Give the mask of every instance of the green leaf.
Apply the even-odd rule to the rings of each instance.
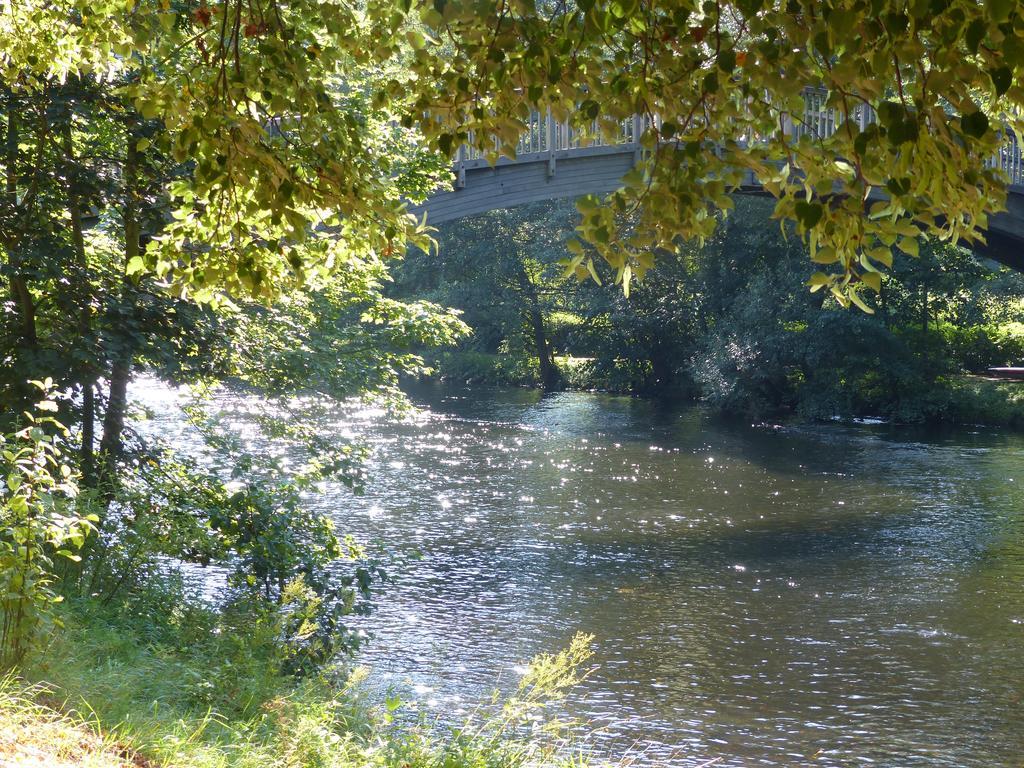
[[[866,272],[860,275],[861,281],[865,283],[869,287],[876,292],[881,291],[881,274],[877,272]]]
[[[1001,96],[1007,92],[1011,86],[1013,81],[1013,74],[1011,69],[1005,65],[990,72],[990,76],[996,91],[997,96]]]
[[[142,257],[138,256],[134,256],[127,263],[125,271],[128,276],[132,276],[146,271],[145,263]]]
[[[818,224],[822,217],[824,212],[823,206],[819,203],[800,200],[796,202],[795,209],[796,214],[799,221],[805,228],[811,229]]]
[[[985,8],[992,20],[998,23],[1006,21],[1017,4],[1017,0],[985,0]]]
[[[810,287],[812,293],[819,290],[830,283],[830,279],[828,275],[822,272],[816,272],[811,275],[806,284]]]
[[[872,259],[882,264],[887,268],[891,268],[893,263],[893,256],[891,250],[885,247],[878,247],[870,250],[867,255]]]
[[[13,496],[8,500],[7,505],[11,511],[18,515],[24,515],[29,509],[28,503],[24,496],[19,494]]]
[[[817,249],[812,257],[812,262],[823,264],[833,264],[839,260],[835,247],[827,246],[822,248]]]
[[[850,290],[847,294],[848,299],[864,312],[868,314],[874,314],[874,309],[868,306],[859,295],[859,292],[855,290]],[[869,273],[873,275],[878,273]]]
[[[904,252],[914,257],[919,257],[919,244],[917,238],[907,237],[901,237],[897,243],[897,246]]]
[[[970,114],[962,116],[960,120],[962,130],[965,134],[974,138],[982,138],[989,129],[989,121],[987,115],[983,112],[979,110]]]
[[[974,19],[968,26],[964,36],[965,43],[969,51],[973,54],[977,54],[981,42],[985,37],[987,30],[987,26],[982,19]]]

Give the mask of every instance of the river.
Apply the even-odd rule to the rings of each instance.
[[[360,656],[376,684],[397,689],[443,717],[458,717],[496,686],[513,684],[524,660],[537,653],[559,651],[577,630],[593,634],[597,670],[571,694],[565,707],[591,727],[590,743],[600,755],[643,754],[637,764],[744,766],[1024,766],[1024,435],[967,428],[938,434],[883,425],[780,426],[725,423],[699,408],[587,393],[540,394],[529,391],[456,391],[427,387],[412,392],[422,412],[400,422],[371,411],[347,411],[322,429],[373,446],[367,491],[359,498],[339,486],[311,500],[357,537],[397,551],[422,550],[381,598],[368,624],[375,637]],[[151,430],[180,440],[180,417],[158,407]],[[221,398],[229,409],[245,398]]]

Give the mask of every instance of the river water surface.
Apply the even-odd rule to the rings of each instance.
[[[367,626],[376,635],[361,657],[377,684],[396,687],[442,716],[459,715],[497,686],[514,684],[520,663],[537,653],[558,651],[578,630],[594,634],[597,669],[571,696],[566,707],[591,724],[593,748],[607,756],[645,752],[640,764],[747,766],[1024,766],[1024,437],[995,431],[966,429],[937,435],[879,425],[778,426],[721,423],[700,409],[594,394],[422,389],[412,393],[421,415],[400,423],[371,412],[347,412],[322,428],[347,439],[358,438],[374,447],[365,497],[336,488],[313,500],[347,531],[395,550],[418,548],[423,554],[382,597]],[[175,416],[164,409],[155,428],[171,435]]]

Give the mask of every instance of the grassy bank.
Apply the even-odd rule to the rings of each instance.
[[[958,376],[950,378],[943,383],[947,396],[945,412],[947,420],[953,423],[1010,427],[1024,430],[1024,381],[999,380],[978,376]]]
[[[544,720],[547,705],[577,681],[577,672],[588,656],[588,639],[580,637],[563,654],[536,658],[518,691],[456,727],[438,728],[394,696],[377,700],[363,687],[361,673],[341,668],[301,679],[281,674],[273,637],[255,616],[243,610],[215,612],[194,604],[167,602],[153,594],[117,607],[101,607],[85,600],[61,609],[62,628],[54,632],[48,649],[24,667],[21,678],[7,678],[0,689],[0,764],[16,767],[42,765],[111,768],[131,765],[200,768],[351,768],[433,766],[448,768],[580,765],[579,761],[555,754],[565,747],[558,723],[525,731],[524,723]]]
[[[79,715],[70,715],[56,709],[49,689],[43,686],[30,686],[12,675],[0,679],[0,764],[6,768],[128,768],[132,766],[145,766],[145,760],[137,759],[110,737],[104,738],[97,732],[96,728]]]

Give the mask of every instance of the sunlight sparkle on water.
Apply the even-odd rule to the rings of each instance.
[[[474,395],[470,417],[447,419],[425,410],[421,428],[397,421],[378,424],[347,415],[324,426],[334,440],[342,429],[378,450],[360,514],[346,514],[357,502],[335,484],[324,492],[321,507],[357,536],[426,552],[379,601],[367,626],[378,638],[360,653],[382,686],[398,680],[432,716],[461,718],[457,692],[476,703],[498,684],[513,688],[529,667],[516,661],[561,649],[571,628],[597,634],[601,666],[565,703],[566,714],[616,726],[597,748],[618,755],[623,743],[659,741],[706,755],[710,744],[728,744],[722,767],[808,765],[797,753],[805,744],[838,750],[821,765],[925,765],[931,768],[988,768],[1001,762],[973,755],[989,747],[1018,755],[1021,707],[1005,694],[1019,688],[1020,646],[1004,640],[1024,630],[1020,604],[995,602],[990,584],[1020,577],[1019,549],[1005,545],[1020,533],[1021,487],[1007,477],[1020,471],[1021,442],[991,435],[947,442],[912,442],[855,429],[837,432],[816,427],[758,434],[705,422],[698,411],[671,422],[634,400],[601,400],[600,417],[583,437],[567,418],[548,431],[523,426],[536,411],[595,399],[572,392],[539,405],[520,405],[516,391],[513,406]],[[670,749],[660,747],[634,764],[682,768]],[[239,408],[262,414],[260,405],[235,396],[225,404],[237,427]],[[864,466],[855,501],[840,503],[834,494],[851,492],[851,466]],[[966,639],[916,632],[947,623],[962,626]],[[954,739],[949,724],[967,717],[983,724]],[[1003,447],[984,456],[960,454],[983,440]],[[896,614],[909,620],[911,631],[886,635]],[[157,423],[164,423],[163,406],[146,399]],[[983,665],[1002,672],[986,687]],[[171,438],[197,440],[172,423]],[[814,733],[823,722],[832,729],[827,742]],[[897,762],[892,750],[897,739],[908,760]],[[725,677],[728,666],[751,674]],[[179,396],[160,389],[163,403]],[[972,621],[984,609],[992,621]]]

